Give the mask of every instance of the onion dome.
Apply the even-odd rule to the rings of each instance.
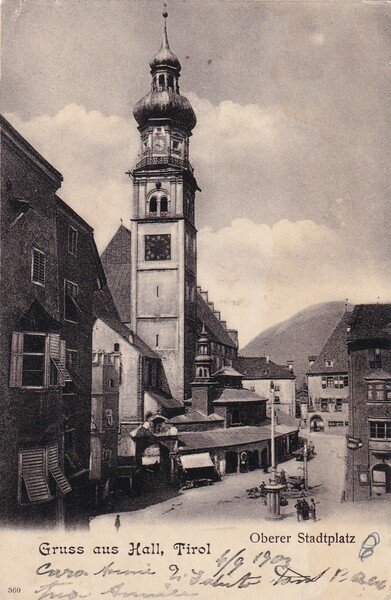
[[[163,13],[164,20],[164,24],[163,37],[160,49],[158,51],[150,62],[150,67],[153,72],[157,67],[166,66],[173,68],[180,71],[181,65],[176,55],[170,49],[168,40],[166,24],[167,12]]]
[[[185,128],[192,130],[196,124],[196,117],[193,109],[188,99],[177,93],[167,90],[160,91],[151,91],[139,101],[135,105],[133,112],[134,117],[140,127],[146,125],[149,119],[172,119],[176,121]]]
[[[170,119],[174,120],[181,126],[186,129],[191,131],[196,125],[196,117],[189,100],[180,94],[178,80],[181,67],[178,58],[174,55],[170,49],[167,36],[166,21],[167,13],[163,13],[165,20],[164,25],[163,38],[160,50],[156,53],[150,64],[152,77],[152,88],[150,92],[139,101],[135,105],[133,112],[134,117],[140,127],[144,127],[150,119]]]

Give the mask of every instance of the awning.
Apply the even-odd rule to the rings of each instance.
[[[21,451],[21,472],[28,496],[30,502],[42,502],[49,501],[51,497],[45,471],[45,448],[36,448],[34,449],[25,449]]]
[[[213,467],[215,466],[209,454],[210,453],[199,453],[197,454],[180,455],[180,458],[182,466],[185,470],[189,469],[198,468]]]
[[[55,480],[59,488],[63,494],[70,492],[72,488],[69,483],[65,476],[61,470],[59,465],[58,454],[58,445],[52,445],[48,447],[48,467],[51,474]]]

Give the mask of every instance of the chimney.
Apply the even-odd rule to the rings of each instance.
[[[268,355],[266,355],[265,359],[266,357],[266,364],[269,364],[270,362],[270,356]]]
[[[225,330],[227,330],[227,322],[225,320],[221,320],[220,323]]]
[[[212,312],[214,312],[214,303],[210,301],[208,301],[208,305]]]
[[[201,295],[203,299],[207,304],[208,302],[208,292],[206,291],[201,291]]]
[[[220,311],[214,310],[214,312],[213,310],[214,314],[218,321],[220,321],[221,317],[221,315]]]
[[[317,356],[315,355],[312,355],[308,356],[308,358],[310,366],[314,366],[313,365],[315,362],[317,358]]]
[[[292,360],[288,360],[287,362],[287,366],[290,372],[293,373],[294,365],[294,361]]]

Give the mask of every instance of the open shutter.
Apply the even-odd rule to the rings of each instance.
[[[49,346],[50,358],[53,363],[57,369],[59,378],[59,382],[61,386],[64,386],[66,382],[71,382],[72,378],[66,368],[66,342],[63,340],[61,340],[59,334],[49,334]]]
[[[323,389],[327,388],[326,387],[326,377],[322,377],[321,384]]]
[[[65,476],[61,470],[59,465],[58,454],[58,446],[54,444],[48,447],[48,467],[51,474],[55,480],[59,488],[64,495],[72,490],[71,486]]]
[[[13,332],[12,335],[11,358],[10,365],[10,378],[9,383],[10,387],[21,387],[22,383],[23,355],[23,333]]]
[[[22,476],[26,489],[28,497],[30,502],[45,502],[50,500],[51,496],[45,472],[45,448],[36,448],[34,449],[25,449],[21,451],[21,460]]]
[[[60,359],[60,335],[58,334],[50,333],[49,336],[49,346],[50,358],[53,358]]]

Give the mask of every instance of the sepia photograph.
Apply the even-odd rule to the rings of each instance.
[[[11,540],[24,539],[35,549],[25,553],[32,584],[0,584],[0,597],[38,598],[163,597],[257,597],[261,575],[247,572],[244,547],[234,555],[235,530],[251,548],[276,553],[273,584],[288,587],[264,591],[278,598],[391,598],[388,564],[390,559],[391,477],[391,416],[390,5],[389,1],[177,0],[5,0],[1,1],[0,422],[0,517],[3,554]],[[107,590],[96,587],[99,577],[130,574],[100,563],[87,571],[90,589],[77,588],[79,575],[53,575],[50,564],[62,554],[81,555],[95,539],[94,554],[121,554],[115,540],[126,539],[126,553],[137,561],[137,578],[148,581],[172,534],[170,582],[150,592],[128,580]],[[212,578],[203,580],[195,565],[191,574],[178,574],[187,560],[214,555],[230,530],[230,546],[223,545]],[[341,569],[331,572],[313,557],[325,549],[338,563],[346,553],[358,563],[345,589]],[[289,545],[305,554],[312,576],[293,570]],[[381,559],[371,577],[362,571],[364,559],[374,567],[376,550]],[[174,537],[189,527],[198,541]],[[265,570],[259,554],[249,562]],[[19,550],[9,554],[9,569]]]

